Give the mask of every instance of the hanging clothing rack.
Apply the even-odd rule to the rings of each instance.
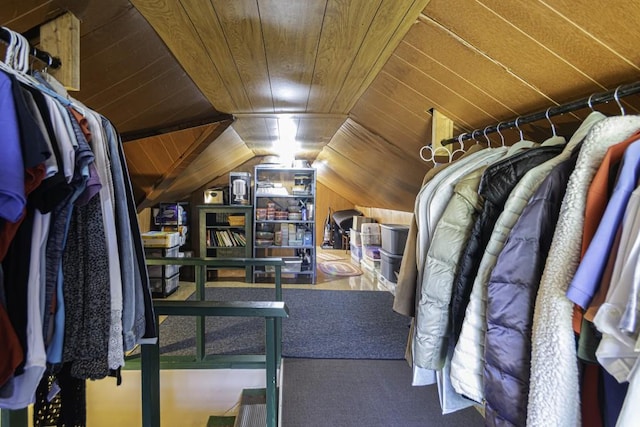
[[[57,69],[62,66],[61,60],[57,57],[53,56],[46,52],[38,49],[34,47],[31,47],[29,52],[31,56],[36,58],[46,64],[48,68]],[[0,39],[6,43],[10,43],[11,37],[11,33],[6,29],[0,26]]]
[[[498,131],[511,128],[545,119],[547,121],[551,117],[567,113],[588,107],[591,108],[595,105],[610,102],[608,101],[615,100],[623,112],[623,108],[619,101],[620,98],[634,94],[640,93],[640,82],[637,82],[620,86],[613,90],[593,94],[589,97],[574,101],[569,103],[551,107],[545,110],[527,115],[521,116],[511,121],[498,123],[498,124],[481,129],[477,129],[471,132],[466,132],[454,138],[442,140],[442,145],[448,145],[457,142],[461,142],[469,139],[473,139],[476,132],[484,135]]]

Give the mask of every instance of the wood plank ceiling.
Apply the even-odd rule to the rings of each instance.
[[[298,157],[314,162],[320,183],[357,205],[411,211],[424,173],[432,166],[419,159],[419,149],[430,141],[431,108],[454,120],[456,132],[478,129],[638,80],[640,68],[640,33],[634,26],[640,19],[640,10],[634,2],[619,0],[596,2],[585,0],[277,0],[112,0],[10,0],[0,10],[0,24],[26,34],[37,45],[37,33],[32,28],[68,9],[81,19],[81,91],[73,95],[111,119],[130,142],[125,143],[129,167],[142,206],[186,196],[208,184],[225,183],[230,170],[249,170],[265,155],[272,154],[285,118],[290,118],[297,129]],[[552,118],[560,133],[571,134],[589,109]],[[542,139],[551,134],[549,124],[545,121],[522,127],[529,138]],[[622,100],[628,114],[640,111],[638,96]],[[620,111],[615,103],[596,107],[610,115]],[[515,130],[502,132],[508,142],[514,142],[519,135]]]

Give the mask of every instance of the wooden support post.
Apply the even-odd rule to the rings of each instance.
[[[60,58],[63,66],[59,69],[51,69],[47,72],[54,76],[67,89],[73,91],[80,91],[80,22],[78,18],[69,12],[41,26],[40,31],[40,48],[52,55]]]
[[[431,109],[430,111],[432,115],[432,130],[431,137],[432,147],[436,161],[440,162],[441,161],[448,162],[448,156],[452,149],[451,145],[443,146],[441,142],[442,140],[452,138],[453,136],[453,121],[435,109]]]

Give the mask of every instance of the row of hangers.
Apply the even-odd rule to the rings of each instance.
[[[466,151],[462,139],[473,139],[477,144],[484,143],[475,137],[476,133],[483,133],[487,146],[491,146],[491,142],[487,134],[487,130],[492,126],[487,126],[482,130],[478,129],[474,130],[470,133],[464,132],[457,137],[458,148],[454,150],[450,150],[442,145],[433,148],[433,145],[426,145],[422,147],[419,152],[420,158],[427,163],[431,162],[434,166],[437,164],[435,156],[447,158],[450,163],[458,154],[462,154]],[[620,101],[619,91],[622,86],[618,86],[613,93],[613,97],[620,110],[621,116],[626,114],[624,107]],[[556,128],[550,117],[551,106],[545,111],[544,115],[550,126],[553,137],[557,136]],[[505,148],[506,144],[504,136],[500,130],[501,126],[508,122],[499,122],[496,126],[495,130],[499,134],[501,141],[501,146]],[[524,140],[524,135],[522,130],[519,125],[519,121],[523,118],[518,116],[515,120],[515,126],[519,133],[519,141],[514,144]],[[587,101],[587,105],[593,113],[595,110],[593,106],[592,100],[596,94],[591,94]],[[425,157],[425,150],[429,155]],[[470,137],[465,138],[468,134]],[[437,153],[442,150],[441,154]]]
[[[71,100],[46,86],[31,75],[32,71],[32,62],[30,62],[30,57],[33,50],[28,41],[24,36],[6,27],[0,27],[8,36],[8,41],[4,61],[0,61],[0,70],[12,75],[21,83],[34,88],[58,100],[62,105],[72,107],[81,114],[85,115],[84,107]],[[47,75],[47,79],[56,80],[52,76]],[[40,72],[46,74],[46,68]]]

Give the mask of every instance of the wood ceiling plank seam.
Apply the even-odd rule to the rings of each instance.
[[[474,83],[457,72],[456,70],[452,69],[412,44],[407,42],[403,40],[400,45],[407,45],[411,49],[415,50],[419,54],[427,58],[440,66],[444,69],[449,73],[455,76],[484,95],[503,107],[505,109],[509,111],[514,115],[518,115],[518,112],[495,97],[489,92]]]
[[[153,73],[152,77],[146,81],[144,85],[138,86],[133,90],[129,92],[120,92],[112,97],[110,99],[107,103],[101,105],[101,109],[105,109],[115,103],[116,103],[140,90],[144,86],[152,85],[156,81],[163,79],[163,77],[172,71],[166,68],[158,73]]]
[[[372,19],[370,20],[365,33],[353,57],[353,59],[347,70],[337,91],[334,96],[333,100],[329,106],[328,111],[334,113],[346,113],[349,111],[334,110],[334,105],[336,104],[336,100],[341,96],[345,88],[345,84],[350,78],[355,65],[359,61],[364,61],[361,57],[365,44],[371,42],[371,31],[375,21],[379,13],[384,0],[380,0]],[[381,52],[379,49],[378,56]]]
[[[14,16],[8,20],[2,23],[1,25],[9,28],[14,31],[21,33],[27,32],[29,30],[34,26],[42,24],[47,16],[50,18],[56,17],[51,15],[60,14],[64,13],[64,10],[56,5],[54,1],[49,0],[44,3],[40,4],[35,7],[30,7],[22,2],[20,2],[19,9],[14,9]],[[22,25],[20,21],[29,23]],[[26,11],[20,14],[20,10]]]
[[[169,100],[174,98],[176,94],[182,92],[179,87],[172,87],[173,91],[168,91],[163,93],[164,96],[154,103],[148,104],[148,108],[145,110],[138,110],[136,114],[127,115],[129,116],[118,124],[123,128],[125,124],[130,122],[144,114],[147,111],[153,111],[156,106],[163,105],[170,105],[166,104]],[[138,87],[135,91],[131,92],[131,95],[147,86],[151,83],[149,82],[144,85]]]
[[[499,96],[502,102],[513,106],[512,109],[521,110],[530,110],[549,103],[547,98],[529,86],[523,84],[521,80],[496,63],[463,44],[444,27],[423,19],[419,19],[417,24],[407,33],[403,40],[415,47],[434,60],[443,65],[446,69],[453,70],[463,78],[482,88]]]
[[[408,114],[415,117],[415,119],[421,121],[430,120],[431,114],[428,109],[425,109],[423,104],[417,108],[408,103],[406,99],[402,102],[395,101],[403,99],[402,96],[395,97],[388,93],[379,89],[379,86],[385,86],[383,81],[389,74],[387,73],[379,75],[380,79],[375,81],[363,94],[356,105],[363,103],[367,98],[367,94],[370,92],[377,94],[386,99],[385,104],[391,102],[397,107],[393,111],[402,111],[407,112],[399,116],[405,117]],[[383,83],[378,84],[378,80]]]
[[[357,116],[357,106],[360,105],[362,109],[372,110],[382,116],[386,118],[385,122],[391,123],[391,129],[397,129],[398,132],[410,135],[409,139],[423,139],[424,135],[422,135],[411,127],[406,125],[406,121],[401,121],[396,118],[397,114],[390,114],[388,111],[378,107],[379,103],[373,102],[367,102],[367,93],[375,92],[386,98],[382,93],[374,89],[370,89],[360,98],[364,101],[356,105],[352,110],[349,117]],[[415,116],[417,122],[421,123],[422,125],[426,124],[427,119],[421,117],[406,109],[407,114],[403,115],[404,118],[408,115]],[[403,108],[393,100],[388,100],[384,105],[386,106],[392,103],[397,106],[397,108],[389,107],[394,113]],[[357,121],[367,128],[366,124],[369,121]]]
[[[580,31],[597,43],[601,45],[608,50],[626,62],[630,65],[637,68],[638,65],[604,41],[596,36],[562,12],[557,8],[549,4],[548,0],[538,0],[538,2],[542,4],[546,7],[551,10],[555,13],[560,16],[571,25],[575,27]]]
[[[394,81],[402,86],[407,90],[413,93],[419,97],[424,100],[425,110],[431,107],[435,108],[439,110],[448,117],[456,122],[468,127],[472,127],[472,125],[463,118],[459,116],[451,110],[445,106],[413,88],[412,86],[407,84],[403,81],[399,79],[394,75],[390,73],[383,69],[379,75],[386,75],[390,80]]]
[[[578,52],[587,60],[592,60],[594,56],[603,56],[595,52],[597,50],[603,50],[611,54],[614,58],[610,58],[610,64],[616,60],[620,60],[630,67],[635,69],[636,71],[640,71],[640,66],[634,63],[590,33],[556,9],[544,1],[538,1],[533,5],[539,5],[540,8],[545,9],[544,17],[553,16],[564,22],[560,24],[553,25],[553,28],[561,28],[568,33],[563,35],[563,38],[577,39],[578,37],[575,32],[579,33],[591,43],[581,43],[581,47],[588,45],[589,51],[583,52],[582,49],[570,53],[574,54]],[[526,0],[518,0],[526,5],[531,4]],[[547,42],[543,40],[539,42],[547,47]],[[570,27],[574,32],[569,34],[567,27]],[[584,66],[588,68],[594,68],[588,64]],[[617,65],[609,68],[620,68]],[[481,0],[486,3],[488,0]],[[523,29],[526,33],[529,30]],[[496,9],[495,13],[500,13]]]
[[[321,43],[323,38],[323,34],[325,30],[325,23],[327,16],[328,5],[330,0],[326,0],[320,30],[318,34],[318,38],[315,52],[314,61],[313,67],[311,75],[311,80],[309,86],[309,90],[307,100],[304,111],[309,113],[309,103],[311,99],[311,95],[313,87],[314,78],[316,74],[316,70],[318,63],[320,48]]]
[[[341,172],[350,172],[348,173],[341,173],[338,171],[339,176],[342,176],[344,181],[351,184],[347,186],[354,189],[357,189],[357,193],[367,194],[368,184],[371,184],[366,180],[349,180],[348,176],[358,176],[357,170],[360,170],[364,172],[368,175],[369,171],[360,166],[360,162],[352,160],[351,158],[347,157],[329,145],[322,149],[332,153],[324,155],[329,158],[336,157],[343,159],[343,162],[347,162],[352,164],[352,170],[345,170]],[[327,162],[324,166],[336,170],[330,166],[332,163]],[[338,163],[335,161],[334,166]]]
[[[119,20],[133,12],[134,13],[140,15],[133,5],[127,1],[127,6],[123,8],[107,19],[99,20],[94,21],[97,23],[94,27],[88,27],[84,26],[84,32],[83,29],[83,25],[81,25],[81,30],[80,32],[81,38],[94,32],[102,30],[104,27],[109,26],[115,21]],[[77,15],[81,22],[84,21],[83,16]],[[75,11],[71,11],[72,13]]]
[[[180,4],[192,25],[211,63],[237,107],[234,111],[253,110],[253,106],[242,81],[241,77],[230,48],[219,17],[210,1],[192,0],[179,0]],[[204,4],[210,6],[217,25],[210,25],[210,22],[201,22],[200,19],[207,20],[207,14],[196,9],[196,5],[200,6]],[[216,59],[225,61],[232,64],[236,74],[221,71],[230,68],[225,66],[220,67]],[[219,55],[210,48],[219,46],[224,51]],[[195,8],[189,10],[185,4],[186,3]],[[215,43],[214,40],[220,40],[222,43]],[[222,35],[223,43],[219,36]],[[205,30],[205,34],[201,33]],[[209,35],[213,37],[206,37]]]
[[[257,84],[262,80],[254,77],[254,75],[259,73],[269,79],[269,74],[266,68],[266,54],[264,50],[264,43],[256,0],[248,0],[229,2],[225,0],[223,9],[216,8],[216,1],[212,0],[210,3],[215,13],[227,46],[246,97],[250,101],[251,111],[274,111],[272,96],[265,97],[261,96],[262,92]],[[245,9],[239,14],[244,18],[251,18],[255,16],[256,20],[248,19],[249,22],[258,21],[260,39],[257,44],[250,40],[244,40],[240,43],[232,43],[239,38],[233,36],[233,31],[240,27],[241,23],[229,21],[233,13],[227,15],[223,13],[233,7],[239,7],[251,5],[256,6],[255,15]],[[245,60],[245,64],[240,63],[243,57],[251,58],[253,49],[259,46],[262,48],[262,55],[257,55],[265,59],[265,64],[258,61]],[[245,27],[239,30],[243,33],[253,34],[257,32],[248,29],[252,28],[250,23],[249,28]],[[264,98],[270,103],[270,107],[264,108]],[[270,84],[269,86],[269,95],[271,95]],[[248,20],[243,18],[242,22]]]
[[[408,64],[421,74],[428,77],[429,80],[434,81],[442,88],[446,88],[456,94],[457,98],[466,100],[467,104],[472,106],[486,116],[496,118],[504,115],[505,110],[509,108],[498,102],[491,96],[487,96],[485,91],[478,91],[475,86],[471,86],[467,85],[465,80],[460,80],[457,75],[450,73],[445,69],[443,69],[436,63],[431,61],[426,55],[422,55],[421,51],[408,44],[401,43],[393,56]],[[395,59],[391,59],[388,65],[394,75],[393,66]],[[432,85],[425,85],[433,91],[433,96],[436,96]],[[458,111],[462,113],[462,108]]]
[[[386,140],[391,144],[400,148],[409,153],[413,151],[413,147],[420,147],[428,142],[425,134],[422,138],[414,133],[407,134],[405,130],[394,125],[380,124],[384,117],[378,111],[370,107],[353,114],[350,119],[360,123],[372,132],[380,136]]]
[[[148,32],[150,29],[148,25],[135,25],[135,22],[130,24],[126,21],[119,26],[128,29],[133,28],[133,31],[113,31],[114,24],[117,20],[115,19],[107,23],[111,26],[111,31],[108,32],[109,42],[105,43],[100,43],[94,40],[97,36],[104,34],[99,32],[101,27],[91,32],[81,35],[81,62],[87,62],[92,61],[97,57],[103,57],[107,51],[115,48],[124,41],[129,40],[139,40],[144,38],[139,36]],[[117,19],[129,19],[134,20],[138,17],[142,22],[144,19],[138,11],[133,7],[128,11]],[[87,52],[88,49],[82,47],[85,45],[92,46],[92,49]],[[88,39],[92,41],[88,43],[82,43]],[[102,48],[95,48],[98,43]],[[137,43],[131,43],[134,47]]]
[[[171,5],[175,6],[175,3],[167,0],[154,0],[152,4],[147,0],[130,0],[151,25],[195,84],[214,107],[217,111],[226,112],[234,111],[238,109],[234,99],[228,91],[210,58],[193,24],[182,7],[171,9]],[[179,30],[183,25],[189,33],[185,36]],[[195,52],[189,51],[188,46],[195,48]],[[207,71],[212,69],[216,72]]]
[[[350,99],[342,97],[341,102],[334,101],[332,108],[337,111],[350,111],[356,104],[361,96],[375,79],[376,76],[388,60],[411,27],[415,23],[415,19],[410,20],[406,17],[418,16],[421,10],[423,10],[431,0],[414,0],[409,8],[407,8],[404,15],[387,41],[383,49],[380,49],[380,53],[373,64],[369,69],[358,88],[352,95]]]
[[[310,89],[319,43],[321,30],[327,4],[327,0],[317,0],[301,2],[288,2],[280,0],[258,0],[265,53],[267,61],[271,88],[274,98],[274,108],[276,112],[289,113],[305,112],[309,98]],[[296,60],[292,62],[290,52],[301,52]]]
[[[327,16],[323,23],[323,30],[321,34],[320,47],[314,72],[311,90],[311,104],[306,109],[321,112],[328,112],[333,98],[338,91],[338,86],[334,83],[342,80],[355,59],[354,54],[365,39],[366,31],[363,26],[371,22],[374,11],[372,5],[377,4],[366,0],[361,0],[357,5],[355,0],[348,2],[343,2],[336,0],[329,0],[330,7],[327,11]]]
[[[134,72],[129,76],[113,82],[105,86],[103,90],[97,91],[93,91],[92,94],[83,99],[83,103],[90,104],[97,97],[104,94],[108,92],[112,92],[117,85],[122,84],[138,75],[143,75],[158,62],[162,61],[162,58],[158,58],[152,62],[147,64],[142,68]]]
[[[595,84],[589,79],[536,43],[532,42],[530,38],[508,25],[503,25],[500,19],[477,3],[464,0],[437,0],[430,3],[429,14],[432,18],[448,28],[459,37],[464,38],[469,43],[495,60],[508,65],[512,72],[519,75],[556,101],[561,101],[572,93],[581,92],[592,92]],[[466,25],[460,24],[469,18],[483,22],[483,26]]]
[[[508,20],[496,11],[486,5],[479,0],[475,2],[503,21],[504,23],[520,33],[532,42],[548,52],[553,56],[577,72],[588,80],[592,82],[602,90],[608,89],[598,81],[586,73],[549,47],[536,39]]]
[[[505,64],[492,57],[483,51],[455,33],[451,30],[434,19],[421,13],[419,19],[430,25],[437,26],[440,30],[445,32],[459,43],[491,62],[519,81],[530,89],[549,101],[552,105],[559,105],[559,102],[553,99],[534,85],[522,77],[515,73]]]
[[[274,113],[276,112],[275,97],[273,89],[273,85],[271,79],[271,73],[269,68],[269,64],[267,52],[267,48],[265,39],[264,28],[262,24],[262,17],[260,9],[260,4],[259,0],[256,0],[256,5],[258,13],[258,17],[260,24],[260,31],[262,44],[262,48],[264,59],[266,66],[266,75],[269,86],[269,92],[271,99],[271,109]]]

